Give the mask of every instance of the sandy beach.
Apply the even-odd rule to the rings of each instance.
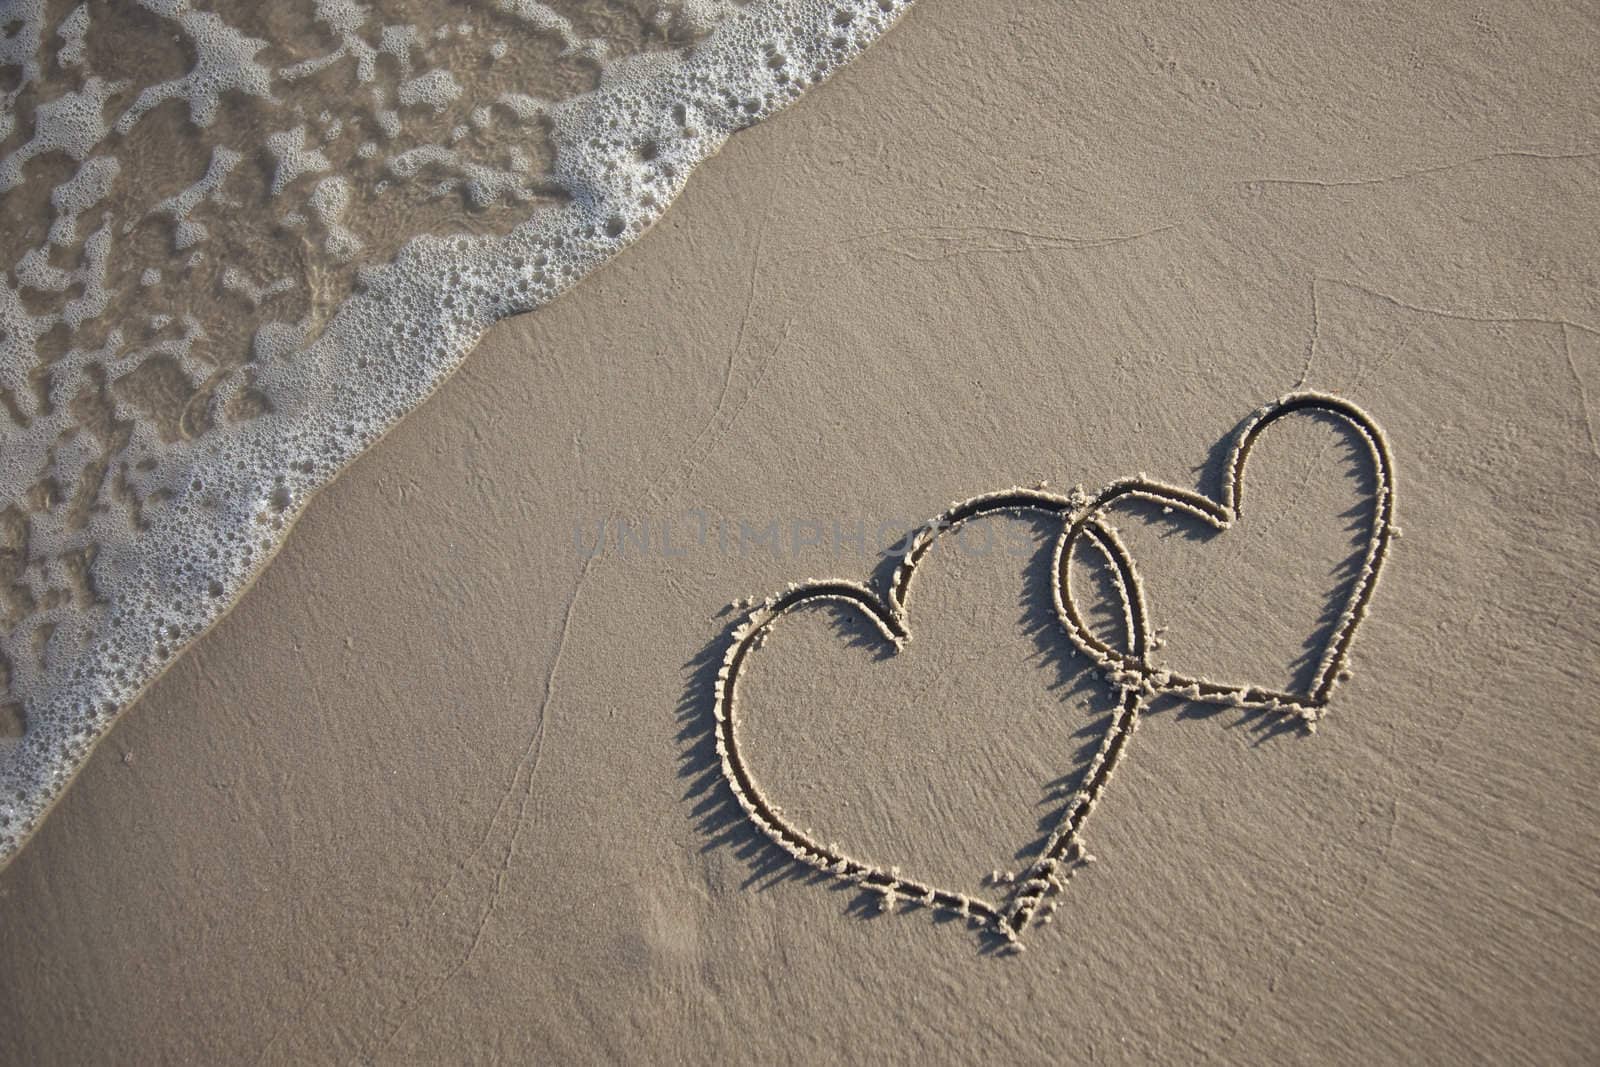
[[[0,1059],[8,1063],[1050,1062],[1586,1062],[1600,1039],[1591,1004],[1600,986],[1600,729],[1589,719],[1600,674],[1600,273],[1600,28],[1587,5],[1404,4],[1358,11],[1154,3],[1131,9],[920,0],[882,40],[785,111],[733,137],[639,242],[543,309],[497,323],[443,388],[316,497],[256,586],[137,702],[0,880]],[[789,861],[737,808],[713,751],[714,678],[745,604],[811,578],[887,582],[894,543],[954,502],[1019,485],[1064,494],[1136,474],[1215,495],[1230,442],[1250,413],[1299,388],[1349,399],[1380,425],[1394,456],[1397,540],[1317,730],[1258,711],[1156,697],[1083,832],[1087,853],[1020,954],[1002,951],[965,923],[908,905],[882,915],[871,896]],[[1051,611],[1055,519],[994,515],[920,563],[907,647],[896,653],[846,610],[807,608],[777,624],[740,686],[748,755],[775,804],[842,850],[960,893],[998,895],[1086,772],[1118,700]],[[1118,517],[1172,669],[1294,688],[1321,652],[1372,509],[1372,483],[1344,428],[1310,417],[1268,430],[1249,463],[1249,506],[1234,529],[1208,536],[1157,509]]]

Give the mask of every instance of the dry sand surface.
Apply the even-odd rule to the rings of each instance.
[[[1600,60],[1593,5],[1399,5],[1339,11],[1164,3],[1122,9],[923,0],[883,42],[787,113],[733,140],[647,238],[547,310],[496,326],[452,382],[320,497],[254,591],[117,725],[40,833],[0,878],[0,1056],[8,1062],[1108,1061],[1580,1062],[1594,1056],[1600,965],[1597,825],[1600,415]],[[875,902],[788,864],[734,809],[711,750],[712,681],[735,615],[727,605],[810,577],[883,578],[881,545],[960,498],[1013,485],[1089,486],[1137,473],[1214,493],[1229,437],[1253,409],[1302,384],[1358,402],[1387,432],[1398,470],[1398,540],[1354,648],[1354,672],[1313,734],[1250,712],[1157,700],[1085,830],[1091,853],[1020,955],[922,909],[877,916]],[[993,517],[924,562],[910,608],[911,644],[894,657],[849,613],[817,607],[784,619],[753,658],[740,695],[750,762],[786,815],[851,852],[961,892],[998,894],[981,876],[1018,868],[1092,753],[1114,702],[1050,612],[1050,519]],[[1308,417],[1268,431],[1250,465],[1251,511],[1216,537],[1152,512],[1121,522],[1174,667],[1281,686],[1302,676],[1370,504],[1370,480],[1338,427]]]

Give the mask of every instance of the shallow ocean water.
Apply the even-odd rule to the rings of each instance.
[[[274,553],[310,497],[439,385],[491,323],[544,304],[643,233],[726,136],[782,107],[874,40],[899,15],[903,2],[497,0],[361,5],[341,0],[262,5],[158,0],[115,6],[20,0],[0,15],[0,238],[9,272],[0,292],[0,683],[0,865],[18,849],[117,715],[194,639],[231,607]]]

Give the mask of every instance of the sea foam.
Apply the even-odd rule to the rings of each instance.
[[[630,6],[514,0],[359,5],[349,0],[264,4],[148,0],[113,6],[16,0],[0,11],[0,214],[9,274],[0,284],[0,838],[0,866],[15,853],[122,710],[239,597],[275,552],[311,496],[439,385],[491,323],[549,301],[644,232],[726,137],[783,107],[882,34],[910,0],[687,0]]]

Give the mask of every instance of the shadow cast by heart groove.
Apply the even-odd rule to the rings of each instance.
[[[1313,728],[1339,683],[1348,677],[1348,662],[1355,634],[1366,613],[1398,528],[1395,524],[1394,465],[1385,436],[1368,414],[1346,400],[1318,393],[1297,393],[1255,411],[1236,434],[1216,498],[1139,475],[1113,482],[1072,515],[1060,545],[1062,564],[1060,568],[1062,616],[1072,642],[1104,668],[1115,684],[1133,686],[1148,694],[1169,693],[1192,700],[1256,708],[1298,716]],[[1295,415],[1332,419],[1348,427],[1368,459],[1371,482],[1371,514],[1361,551],[1351,565],[1346,598],[1330,622],[1322,621],[1323,640],[1307,687],[1291,691],[1252,683],[1226,682],[1152,667],[1144,650],[1118,650],[1093,632],[1076,602],[1069,563],[1084,540],[1097,545],[1108,529],[1107,514],[1116,504],[1137,503],[1187,516],[1221,534],[1231,529],[1243,513],[1245,476],[1249,458],[1264,432],[1282,420]],[[1126,584],[1139,628],[1148,626],[1148,612],[1141,578],[1133,572]]]
[[[907,537],[900,559],[869,585],[838,578],[790,585],[747,611],[724,636],[688,665],[690,679],[680,711],[683,775],[694,779],[686,798],[701,797],[694,810],[711,848],[729,844],[755,868],[746,886],[798,877],[864,891],[885,910],[902,901],[966,920],[986,934],[988,946],[1017,950],[1030,923],[1047,919],[1066,878],[1087,858],[1080,841],[1084,825],[1104,792],[1146,707],[1160,697],[1227,705],[1311,730],[1345,676],[1356,630],[1367,612],[1394,536],[1394,469],[1386,439],[1372,418],[1348,401],[1323,394],[1297,392],[1258,410],[1235,431],[1215,497],[1140,476],[1115,481],[1092,497],[1080,490],[1066,496],[1016,487],[960,502]],[[901,653],[911,635],[908,602],[917,570],[938,538],[975,519],[1001,513],[1030,513],[1062,522],[1051,563],[1053,612],[1071,645],[1096,665],[1117,697],[1115,710],[1105,719],[1082,777],[1059,809],[1045,819],[1037,856],[999,901],[939,888],[880,863],[858,859],[789,820],[764,791],[740,742],[739,682],[756,652],[780,621],[804,606],[831,605],[863,624],[841,629],[853,642],[873,641],[885,656]],[[1197,519],[1214,536],[1227,532],[1242,513],[1246,464],[1263,431],[1291,416],[1330,419],[1346,427],[1370,464],[1371,506],[1366,538],[1347,575],[1348,592],[1338,612],[1318,622],[1321,652],[1305,689],[1292,690],[1178,674],[1152,666],[1149,613],[1139,571],[1108,516],[1114,505],[1135,503]],[[1100,593],[1112,595],[1123,641],[1120,647],[1094,631],[1079,602],[1072,572],[1084,549],[1100,557]],[[708,699],[713,708],[710,724],[703,713]],[[861,897],[848,910],[867,911]],[[1043,628],[1029,620],[1037,639]]]

